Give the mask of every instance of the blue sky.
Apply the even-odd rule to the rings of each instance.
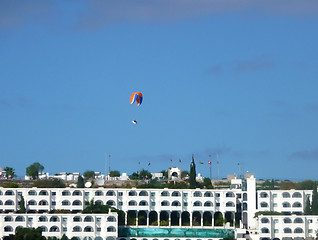
[[[215,0],[125,1],[18,1],[2,0],[0,7],[0,167],[13,167],[19,176],[24,176],[26,167],[35,162],[40,162],[50,174],[62,172],[82,172],[89,170],[105,172],[105,155],[111,155],[111,169],[130,174],[143,168],[155,173],[175,165],[188,171],[192,153],[197,163],[197,172],[209,178],[208,160],[212,160],[212,177],[217,178],[217,155],[219,162],[219,177],[246,172],[254,173],[257,178],[291,180],[318,179],[318,43],[318,4],[317,0],[299,1],[294,0],[226,1]],[[139,90],[145,95],[142,106],[130,105],[130,94]],[[135,119],[139,122],[136,126],[130,122]]]

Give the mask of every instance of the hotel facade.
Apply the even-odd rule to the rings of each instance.
[[[318,216],[303,215],[307,197],[312,198],[312,190],[256,190],[256,179],[251,175],[243,179],[232,179],[230,187],[225,189],[155,189],[123,188],[0,188],[0,238],[14,233],[18,227],[41,227],[43,236],[60,238],[65,234],[69,239],[73,237],[83,240],[126,240],[130,239],[141,240],[204,240],[221,239],[227,237],[234,237],[238,239],[272,239],[279,240],[315,238],[318,227]],[[105,214],[85,214],[81,213],[85,207],[85,203],[90,201],[111,206],[125,213],[121,220],[115,211]],[[17,214],[22,196],[25,202],[27,214]],[[271,211],[278,212],[282,215],[256,215],[257,212],[269,212]],[[70,213],[57,213],[59,209]]]

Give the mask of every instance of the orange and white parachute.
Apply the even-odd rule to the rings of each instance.
[[[143,98],[143,94],[140,92],[136,92],[131,94],[130,102],[132,105],[135,101],[136,102],[138,106],[142,103]]]

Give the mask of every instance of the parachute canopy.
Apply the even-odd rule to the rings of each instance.
[[[141,92],[136,92],[131,94],[130,103],[133,104],[135,102],[137,102],[138,107],[142,102],[143,98],[143,96]]]

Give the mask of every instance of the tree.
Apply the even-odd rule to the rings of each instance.
[[[181,175],[181,179],[183,179],[187,177],[189,177],[189,172],[187,171],[182,171]]]
[[[304,180],[306,181],[299,182],[297,188],[297,189],[304,190],[312,190],[314,187],[315,182],[312,180]]]
[[[15,238],[13,239],[18,240],[39,240],[43,239],[42,236],[42,229],[39,227],[35,229],[36,228],[25,228],[21,227],[16,230]]]
[[[24,198],[21,194],[21,198],[19,204],[19,208],[20,208],[18,212],[21,213],[26,213],[26,211]]]
[[[163,178],[168,178],[168,171],[166,170],[162,170],[161,173],[163,174]]]
[[[15,177],[16,177],[15,171],[16,170],[10,167],[6,167],[5,166],[4,171],[7,173],[5,174],[7,179],[11,179]]]
[[[212,183],[210,178],[204,178],[203,185],[208,189],[212,189],[213,188]]]
[[[20,186],[20,185],[14,182],[10,182],[3,184],[2,187],[5,188],[19,188]]]
[[[317,184],[316,181],[313,187],[313,192],[312,199],[311,210],[313,215],[317,215],[318,213],[318,197],[317,188]]]
[[[148,170],[142,169],[139,174],[139,178],[142,179],[151,179],[152,177],[152,175]]]
[[[93,171],[88,170],[84,172],[83,175],[85,179],[88,179],[96,177],[95,176],[95,172]]]
[[[32,178],[30,179],[36,180],[34,179],[38,179],[39,173],[39,172],[43,173],[42,172],[44,169],[44,165],[43,167],[40,163],[36,162],[30,165],[30,166],[26,168],[26,175],[30,177]]]
[[[68,240],[68,238],[64,233],[61,239],[62,240]]]
[[[120,172],[117,170],[112,170],[114,171],[110,171],[109,176],[112,177],[120,177]]]
[[[84,188],[85,186],[84,182],[84,178],[80,175],[79,175],[77,183],[77,188]]]
[[[296,189],[297,183],[286,180],[287,181],[282,182],[281,185],[281,190],[285,190]]]
[[[139,174],[135,172],[134,172],[129,176],[130,180],[138,180],[139,178]]]
[[[194,160],[194,155],[192,155],[192,161],[190,165],[190,188],[192,189],[196,188],[197,184],[196,179],[196,168]]]
[[[311,213],[311,206],[309,196],[307,196],[306,203],[304,211],[305,216],[306,215],[310,215]]]
[[[63,180],[61,179],[54,178],[50,179],[44,179],[38,180],[33,183],[33,187],[44,188],[65,188],[65,184]]]

